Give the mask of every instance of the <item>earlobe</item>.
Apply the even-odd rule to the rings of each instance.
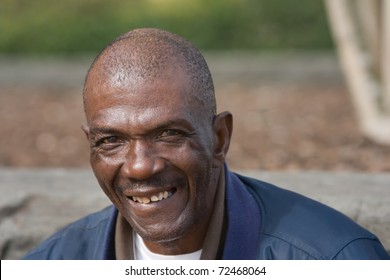
[[[214,147],[213,164],[215,167],[219,166],[224,163],[229,149],[231,138],[233,127],[233,118],[231,113],[226,111],[219,114],[215,117],[213,122],[214,142]]]

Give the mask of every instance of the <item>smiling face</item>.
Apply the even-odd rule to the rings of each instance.
[[[207,111],[194,96],[189,75],[179,67],[168,67],[160,77],[136,78],[128,75],[118,83],[118,74],[108,74],[96,65],[87,78],[85,94],[85,106],[87,122],[84,128],[91,146],[90,163],[102,189],[137,233],[143,237],[149,249],[157,253],[174,254],[187,253],[201,248],[212,211],[217,183],[229,144],[231,125],[231,114],[223,114],[213,118],[213,114]]]

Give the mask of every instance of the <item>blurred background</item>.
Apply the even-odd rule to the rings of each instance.
[[[390,161],[390,0],[185,0],[71,0],[63,1],[41,0],[1,0],[0,8],[0,193],[0,259],[18,259],[38,243],[66,224],[110,204],[98,187],[89,166],[89,146],[80,128],[84,120],[82,100],[83,79],[94,57],[112,40],[128,30],[140,27],[154,27],[168,30],[189,39],[204,53],[214,78],[219,111],[230,110],[234,116],[234,131],[228,159],[231,168],[304,194],[339,210],[378,235],[390,251],[390,203],[389,199]]]
[[[0,167],[30,168],[51,167],[88,167],[89,148],[80,127],[84,120],[81,95],[84,76],[94,57],[111,41],[120,34],[137,27],[157,27],[179,34],[194,43],[205,55],[215,80],[219,111],[230,110],[235,116],[234,134],[228,161],[232,169],[283,170],[313,170],[381,172],[390,171],[390,146],[378,143],[364,136],[360,128],[353,100],[347,88],[333,42],[324,2],[319,0],[216,0],[212,1],[200,0],[111,0],[74,0],[62,1],[40,0],[3,0],[0,7]]]

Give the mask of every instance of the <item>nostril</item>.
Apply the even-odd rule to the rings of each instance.
[[[161,159],[155,157],[137,156],[134,158],[128,159],[122,166],[122,172],[124,176],[130,179],[138,180],[143,181],[141,180],[146,180],[161,172],[164,168],[164,161]]]

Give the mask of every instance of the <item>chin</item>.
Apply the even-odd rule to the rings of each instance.
[[[154,225],[149,227],[142,227],[138,225],[131,223],[134,230],[139,235],[146,241],[158,243],[171,243],[181,239],[184,239],[188,237],[193,233],[197,232],[197,228],[196,224],[197,224],[194,220],[188,217],[183,222],[174,224],[166,224],[166,223],[158,225]]]

